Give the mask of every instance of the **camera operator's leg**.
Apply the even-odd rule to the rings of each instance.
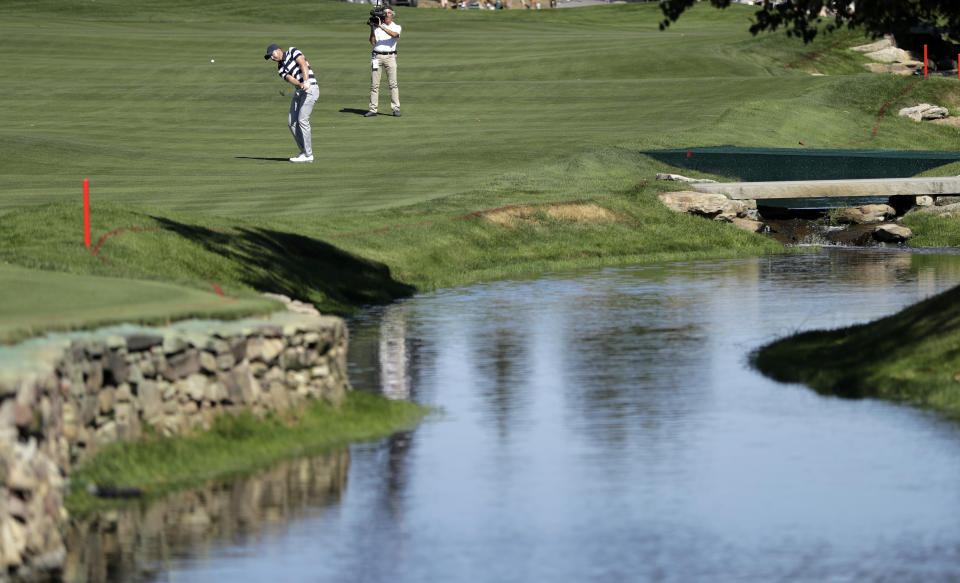
[[[385,59],[384,66],[387,70],[388,85],[390,89],[391,105],[391,109],[395,114],[399,111],[400,107],[397,74],[397,56],[394,54]]]
[[[375,69],[371,69],[371,82],[370,97],[369,112],[375,113],[378,111],[379,89],[381,78],[381,71],[382,67],[379,66]],[[379,60],[379,56],[375,58]]]
[[[300,133],[299,118],[299,113],[306,94],[297,89],[291,102],[288,118],[288,126],[297,144],[301,154],[304,154],[304,146],[302,134]]]

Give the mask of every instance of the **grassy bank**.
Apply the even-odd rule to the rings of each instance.
[[[133,3],[114,0],[69,3],[43,0],[0,4],[0,48],[13,55],[30,46],[29,57],[0,63],[0,261],[32,269],[66,272],[96,278],[106,290],[120,279],[153,280],[208,292],[214,284],[231,297],[252,298],[261,291],[283,292],[335,314],[427,289],[551,270],[713,256],[752,255],[780,250],[761,236],[664,211],[656,193],[680,187],[652,181],[657,172],[674,170],[641,154],[648,149],[722,145],[952,149],[958,130],[887,117],[872,137],[879,110],[914,80],[861,72],[862,55],[842,49],[865,40],[856,36],[825,37],[808,46],[777,35],[752,38],[746,32],[752,8],[736,5],[723,12],[699,5],[668,31],[658,31],[660,12],[654,2],[539,11],[446,11],[398,7],[397,21],[404,25],[400,77],[403,118],[363,118],[368,92],[367,6],[347,3],[294,1],[285,12],[251,0]],[[298,166],[277,161],[295,153],[285,123],[291,93],[261,56],[270,42],[301,47],[320,79],[321,97],[312,117],[317,162]],[[81,179],[91,179],[94,250],[82,247]],[[40,320],[73,301],[66,290],[54,302],[21,307],[16,316]],[[930,78],[912,91],[923,98],[950,93],[955,80]],[[57,81],[41,88],[22,84],[37,70],[53,72]],[[912,103],[912,94],[888,104],[888,109]],[[11,292],[0,286],[0,307]]]
[[[215,315],[219,318],[239,317],[253,313],[267,313],[283,308],[282,304],[258,296],[224,297],[210,288],[206,291],[159,281],[113,278],[108,280],[90,275],[77,275],[59,272],[32,270],[10,265],[0,265],[0,277],[4,290],[4,304],[0,312],[0,344],[13,343],[46,331],[94,328],[122,322],[153,323],[194,317],[203,318]],[[70,301],[62,301],[68,293]]]
[[[87,493],[85,486],[89,484],[108,485],[142,489],[148,499],[176,490],[251,472],[285,459],[310,455],[358,441],[377,439],[414,425],[428,412],[424,407],[405,401],[392,401],[369,393],[349,392],[339,410],[320,402],[303,409],[258,421],[248,413],[235,417],[227,415],[218,419],[212,429],[191,437],[163,438],[152,435],[136,442],[116,443],[105,446],[94,458],[77,469],[71,477],[73,485],[66,505],[71,512],[82,513],[113,505],[117,502],[96,498]]]
[[[871,323],[838,330],[806,332],[780,340],[762,348],[752,355],[752,362],[763,373],[779,381],[804,383],[821,393],[853,398],[872,397],[888,399],[937,410],[955,418],[960,418],[960,353],[956,350],[960,342],[960,288],[954,288],[908,308],[894,315]]]
[[[920,212],[908,213],[901,222],[917,235],[910,241],[912,246],[919,247],[953,247],[960,246],[960,217],[950,214],[945,214]]]

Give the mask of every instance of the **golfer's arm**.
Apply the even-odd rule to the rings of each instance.
[[[302,55],[297,58],[297,63],[300,67],[304,81],[303,80],[304,85],[309,84],[309,70],[306,59]]]
[[[297,87],[300,88],[301,84],[293,75],[287,74],[285,77],[286,80]]]

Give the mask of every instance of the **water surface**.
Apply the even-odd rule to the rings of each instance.
[[[427,294],[367,313],[352,322],[351,375],[355,387],[418,401],[443,411],[416,429],[385,440],[351,447],[348,478],[334,500],[287,509],[285,527],[267,537],[223,540],[169,559],[160,580],[441,582],[638,581],[956,581],[960,575],[960,425],[926,412],[886,402],[822,397],[800,385],[777,384],[749,368],[746,357],[754,348],[794,331],[867,322],[960,283],[960,257],[884,250],[834,250],[796,256],[664,265],[545,276],[536,280],[499,282]]]

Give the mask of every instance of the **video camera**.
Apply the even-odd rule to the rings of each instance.
[[[370,17],[367,22],[368,26],[374,27],[378,26],[386,17],[385,10],[389,7],[381,2],[384,0],[377,0],[374,9],[370,11]]]

